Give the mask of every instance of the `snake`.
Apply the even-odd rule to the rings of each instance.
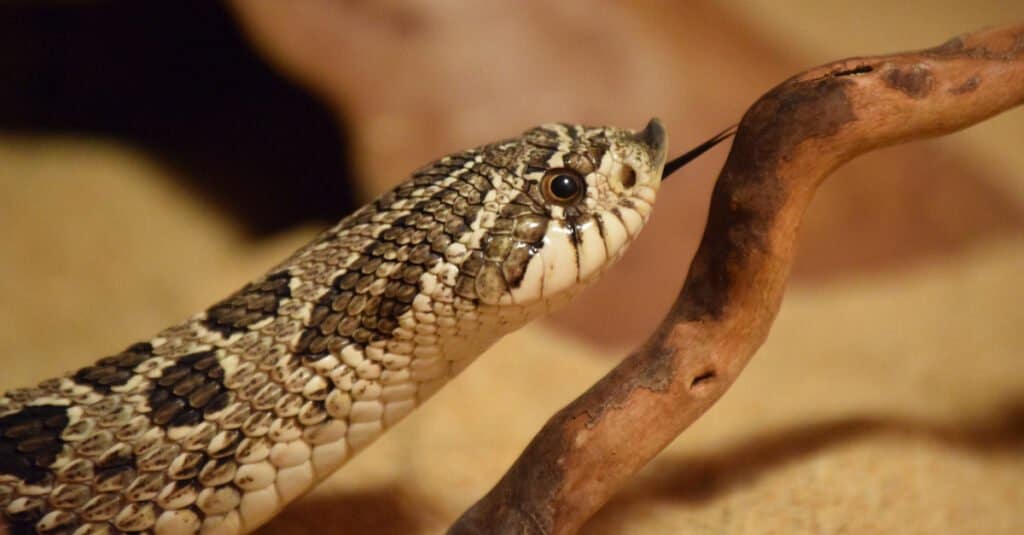
[[[0,400],[0,533],[90,535],[129,533],[233,535],[252,532],[332,473],[425,401],[502,336],[566,304],[619,259],[650,218],[666,164],[667,137],[661,122],[654,118],[641,130],[553,123],[532,128],[518,136],[445,156],[413,172],[406,181],[339,221],[257,279],[199,313],[82,368],[31,387],[9,390]]]

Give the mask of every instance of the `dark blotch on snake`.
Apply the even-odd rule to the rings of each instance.
[[[363,347],[375,341],[390,339],[402,315],[408,313],[415,298],[420,292],[420,277],[441,262],[448,246],[470,230],[484,199],[493,186],[487,177],[466,166],[476,156],[466,153],[445,158],[417,171],[412,181],[381,197],[363,216],[369,222],[375,213],[385,213],[395,210],[394,205],[401,202],[407,205],[394,220],[359,251],[358,257],[331,281],[328,291],[318,299],[293,350],[305,362],[314,362],[351,344]],[[430,194],[423,194],[423,189],[445,180],[455,171],[461,171],[457,180]],[[462,271],[475,273],[472,262],[482,262],[482,257],[471,260],[468,268],[464,265]],[[473,286],[472,278],[462,286],[467,289]],[[495,242],[495,248],[500,249],[503,245]],[[477,296],[470,290],[466,295]]]
[[[30,484],[38,483],[44,480],[49,473],[48,466],[53,463],[63,447],[64,442],[60,437],[68,422],[66,407],[53,405],[27,406],[20,411],[0,418],[0,473],[14,476]]]
[[[77,383],[89,386],[98,392],[105,394],[110,393],[112,387],[124,385],[134,374],[134,368],[153,356],[153,347],[148,343],[139,343],[131,346],[118,354],[102,358],[94,364],[81,369],[73,375],[72,379]]]
[[[156,425],[173,427],[197,424],[203,420],[204,415],[219,411],[227,405],[230,395],[223,383],[224,372],[214,351],[202,351],[180,357],[174,364],[164,369],[149,394],[150,418]]]
[[[206,318],[203,323],[206,327],[227,337],[236,332],[244,332],[253,324],[277,315],[278,308],[283,300],[291,296],[289,284],[291,276],[286,270],[268,275],[262,280],[248,284],[239,291],[208,309]]]

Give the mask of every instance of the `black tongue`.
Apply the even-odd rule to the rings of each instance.
[[[665,164],[662,176],[662,181],[666,181],[667,177],[688,163],[709,150],[721,142],[735,135],[736,131],[738,125],[732,125],[712,138]]]

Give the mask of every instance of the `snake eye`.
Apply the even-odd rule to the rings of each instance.
[[[577,201],[582,197],[585,190],[585,184],[583,179],[578,172],[564,168],[549,170],[543,178],[541,185],[544,197],[550,202],[563,205],[571,204]]]

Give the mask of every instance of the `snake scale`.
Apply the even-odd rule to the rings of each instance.
[[[0,396],[0,533],[95,534],[133,533],[230,535],[251,532],[334,471],[434,393],[500,337],[566,302],[618,259],[649,218],[665,165],[666,135],[656,118],[642,131],[551,123],[526,131],[521,136],[446,156],[416,171],[407,181],[339,222],[257,280],[187,320],[74,372]]]

